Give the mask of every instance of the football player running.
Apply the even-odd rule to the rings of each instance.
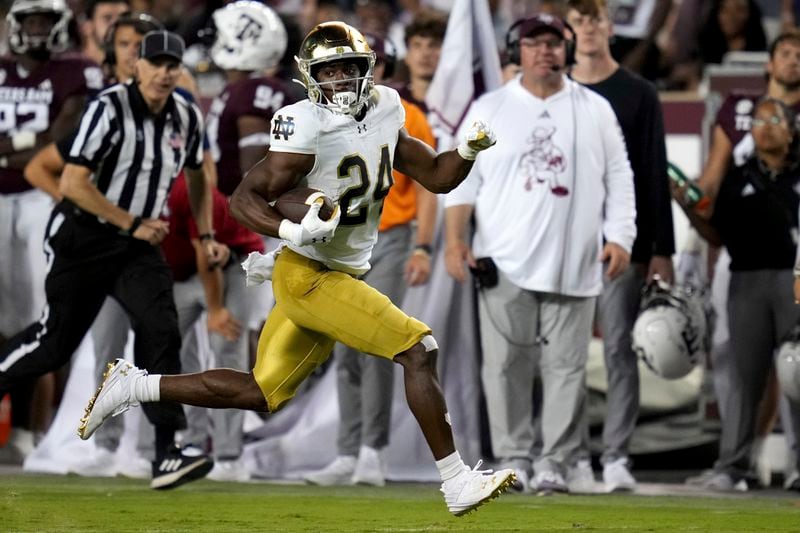
[[[502,493],[514,480],[513,470],[492,471],[467,468],[456,449],[445,403],[436,372],[437,345],[429,327],[399,310],[389,299],[357,278],[370,268],[369,259],[376,237],[382,201],[392,183],[392,167],[412,177],[437,194],[454,189],[467,175],[477,154],[495,144],[494,133],[477,121],[457,149],[437,155],[427,145],[409,136],[403,127],[404,113],[397,91],[371,83],[375,55],[357,30],[339,21],[317,25],[303,40],[297,61],[309,98],[275,113],[269,153],[245,178],[232,197],[231,212],[245,225],[262,234],[280,237],[286,243],[278,252],[270,276],[277,303],[268,318],[261,335],[255,368],[251,372],[217,369],[190,375],[149,375],[121,359],[111,364],[105,380],[87,407],[78,434],[88,439],[106,418],[142,402],[171,401],[213,408],[241,408],[274,413],[293,397],[300,383],[329,356],[336,340],[365,353],[388,358],[403,366],[407,401],[420,426],[435,459],[443,481],[441,489],[450,512],[459,517]],[[312,206],[300,224],[284,219],[270,204],[288,190],[299,187],[317,188],[338,203],[331,219],[319,220],[319,205]]]

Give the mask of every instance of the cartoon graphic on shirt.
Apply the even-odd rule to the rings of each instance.
[[[559,185],[557,177],[566,170],[566,162],[563,151],[554,144],[553,136],[556,131],[554,126],[545,127],[537,126],[532,133],[528,141],[530,148],[523,156],[520,165],[521,171],[525,180],[525,191],[532,190],[534,182],[547,184],[554,195],[559,196],[566,196],[569,192],[566,187]]]

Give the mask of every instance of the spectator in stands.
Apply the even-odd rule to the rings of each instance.
[[[469,124],[471,116],[485,116],[500,133],[503,149],[476,163],[467,179],[446,197],[446,269],[458,282],[466,279],[465,263],[481,274],[478,302],[483,360],[482,373],[494,455],[507,466],[515,468],[523,489],[528,488],[534,439],[532,399],[535,374],[540,373],[543,385],[542,422],[543,451],[534,461],[535,479],[529,486],[543,492],[568,492],[564,477],[581,444],[581,424],[586,398],[585,371],[596,299],[602,288],[602,262],[609,262],[604,275],[614,279],[626,270],[636,232],[633,178],[620,128],[608,100],[564,76],[569,60],[566,41],[574,39],[561,20],[545,13],[524,20],[519,27],[519,61],[523,74],[474,102],[463,124]],[[472,246],[468,245],[467,225],[474,214],[477,229]]]
[[[695,90],[702,78],[705,65],[721,63],[725,54],[731,51],[763,51],[767,49],[765,32],[762,23],[759,6],[752,0],[717,0],[713,3],[696,0],[685,0],[681,4],[666,52],[665,67],[669,72],[661,83],[663,87],[673,90]]]
[[[780,18],[782,31],[788,31],[795,28],[800,20],[800,1],[796,0],[781,0]]]
[[[64,1],[27,0],[14,2],[9,13],[8,34],[11,55],[0,59],[0,71],[3,75],[0,105],[4,111],[0,127],[0,247],[3,251],[0,267],[0,344],[40,317],[45,307],[45,278],[48,266],[42,245],[52,202],[44,193],[34,190],[24,179],[22,170],[38,149],[50,142],[66,137],[79,122],[81,112],[88,98],[102,87],[102,75],[99,68],[87,59],[80,56],[61,57],[56,54],[67,46],[67,25],[72,15]],[[19,464],[34,446],[29,408],[35,380],[31,380],[27,387],[21,380],[12,394],[14,430],[9,443],[3,450],[1,459]],[[48,401],[52,403],[53,386],[51,382]]]
[[[394,366],[390,361],[367,356],[339,343],[334,352],[337,363],[337,385],[340,416],[337,443],[338,454],[334,461],[321,470],[309,474],[304,478],[311,483],[321,485],[344,485],[359,483],[380,486],[385,484],[386,470],[383,450],[389,443],[394,377]],[[393,171],[394,184],[384,202],[378,237],[371,260],[372,269],[361,279],[387,296],[399,307],[402,303],[406,287],[426,284],[431,270],[431,257],[437,206],[437,197],[400,172]],[[366,33],[365,37],[378,58],[372,75],[377,83],[391,76],[396,60],[391,43],[377,35]],[[424,114],[418,107],[401,99],[405,112],[405,127],[410,135],[434,146],[435,140]],[[411,226],[415,217],[417,221],[416,236]]]
[[[603,340],[605,364],[608,378],[607,409],[603,433],[603,479],[607,491],[635,489],[635,481],[629,470],[628,446],[637,420],[640,396],[637,357],[631,347],[631,332],[638,314],[642,288],[656,276],[671,284],[674,274],[671,256],[675,251],[669,186],[666,171],[666,146],[661,106],[654,86],[615,61],[611,55],[609,44],[611,29],[606,0],[569,0],[567,19],[576,32],[576,62],[571,71],[572,78],[605,97],[610,103],[621,126],[634,177],[637,234],[631,254],[631,265],[627,271],[613,279],[605,277],[603,291],[598,300],[598,320]],[[593,481],[589,459],[588,443],[584,443],[584,457],[576,466],[574,479],[583,491],[589,489]]]
[[[671,0],[630,0],[623,2],[616,2],[612,14],[612,18],[614,37],[611,47],[612,56],[621,64],[632,71],[650,80],[655,80],[659,73],[660,50],[656,44],[656,39],[664,24],[672,6]]]
[[[705,25],[701,30],[702,37],[699,48],[699,57],[702,66],[710,64],[721,64],[726,53],[734,51],[767,51],[767,41],[762,22],[761,10],[754,0],[716,0]]]
[[[683,204],[683,191],[676,190],[674,195],[699,233],[714,246],[726,245],[731,258],[731,277],[728,295],[729,359],[723,369],[730,385],[720,400],[724,406],[719,458],[715,464],[713,474],[700,481],[705,488],[724,491],[747,491],[754,481],[751,460],[759,404],[763,398],[775,351],[784,337],[800,319],[800,309],[794,304],[792,295],[793,271],[797,246],[800,169],[795,113],[783,101],[766,96],[755,105],[750,126],[756,152],[740,166],[733,167],[719,188],[711,218],[707,219]],[[800,430],[800,405],[789,405],[790,420],[785,420],[796,436]],[[795,469],[800,465],[800,456],[796,446],[790,447],[790,460]],[[795,479],[785,487],[791,490],[800,490],[800,480]]]
[[[109,29],[119,17],[126,13],[129,13],[131,9],[129,0],[87,0],[85,11],[85,19],[80,27],[83,39],[82,53],[87,57],[99,65],[104,61],[106,53],[106,38]]]

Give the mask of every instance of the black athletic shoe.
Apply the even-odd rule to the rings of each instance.
[[[161,458],[152,463],[152,475],[151,488],[159,490],[171,489],[192,481],[205,477],[211,470],[213,466],[213,460],[196,448],[190,447],[182,449],[174,446]]]

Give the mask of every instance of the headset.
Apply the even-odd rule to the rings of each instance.
[[[116,56],[114,46],[115,36],[118,28],[122,26],[133,26],[137,32],[143,35],[151,31],[161,31],[165,30],[165,26],[157,19],[147,14],[139,14],[135,15],[129,12],[120,16],[109,28],[106,34],[103,45],[105,54],[104,62],[104,66],[113,67],[116,65]]]
[[[509,62],[518,65],[520,64],[520,44],[519,27],[529,19],[520,19],[513,23],[510,27],[506,35],[506,46]],[[571,25],[561,18],[561,20],[565,28],[571,35],[571,39],[564,38],[565,50],[565,69],[576,63],[576,43],[577,37],[575,31]]]

